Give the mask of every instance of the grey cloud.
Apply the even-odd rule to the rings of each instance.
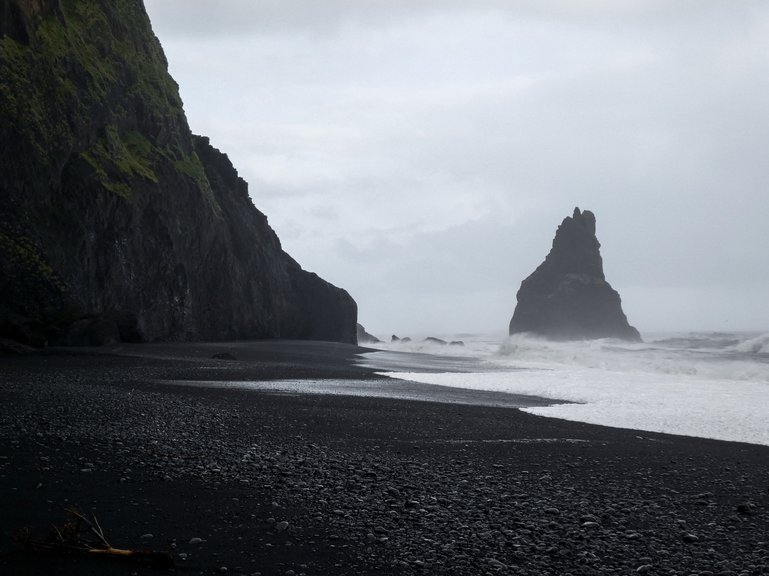
[[[612,0],[477,0],[470,2],[459,0],[220,0],[216,2],[181,0],[145,0],[154,21],[161,22],[167,34],[200,38],[232,35],[305,33],[320,34],[337,33],[341,27],[352,24],[374,29],[400,24],[438,13],[488,13],[520,20],[555,22],[578,25],[593,24],[603,25],[621,23],[636,24],[653,24],[714,17],[714,13],[727,17],[734,15],[740,17],[760,9],[760,2],[725,3],[720,0],[624,0],[620,2]]]
[[[757,306],[757,289],[769,283],[765,254],[769,243],[769,169],[764,157],[769,134],[769,5],[763,2],[670,1],[460,1],[201,2],[148,0],[147,5],[181,91],[192,127],[228,153],[289,252],[307,268],[350,290],[373,329],[397,331],[398,325],[453,329],[505,329],[519,283],[546,255],[555,227],[576,205],[596,211],[608,280],[622,293],[632,321],[645,328],[686,328],[713,323],[769,324],[769,310]]]

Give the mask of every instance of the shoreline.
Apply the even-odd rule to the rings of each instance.
[[[233,378],[300,379],[308,376],[368,381],[375,377],[369,369],[349,365],[351,349],[328,344],[284,343],[241,344],[249,360],[215,360],[201,356],[199,345],[160,345],[152,357],[51,351],[36,357],[3,357],[0,367],[0,490],[6,510],[0,522],[0,572],[11,574],[155,574],[160,572],[138,564],[33,555],[17,551],[11,539],[15,530],[27,525],[38,532],[63,519],[62,507],[71,502],[95,512],[114,545],[171,550],[181,574],[257,574],[465,574],[469,573],[564,574],[626,573],[650,564],[649,573],[769,573],[769,447],[625,430],[533,416],[511,408],[363,397],[292,394],[157,385],[157,379]]]

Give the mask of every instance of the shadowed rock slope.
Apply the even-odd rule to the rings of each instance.
[[[587,210],[582,212],[576,207],[573,215],[564,219],[557,231],[550,252],[543,263],[528,277],[523,281],[517,295],[517,304],[509,328],[509,334],[529,332],[557,340],[592,339],[610,337],[633,341],[641,341],[637,330],[629,324],[622,310],[620,295],[605,281],[599,243],[595,235],[596,223],[594,214]]]
[[[357,306],[348,293],[303,270],[281,247],[279,239],[249,198],[247,187],[228,159],[204,138],[191,135],[176,85],[168,73],[166,60],[140,0],[1,0],[0,11],[0,336],[34,345],[49,343],[95,344],[116,340],[218,340],[256,338],[319,339],[355,343]]]

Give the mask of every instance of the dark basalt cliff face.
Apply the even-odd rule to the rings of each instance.
[[[517,304],[509,329],[510,334],[525,332],[534,333],[558,340],[591,339],[610,337],[640,342],[640,336],[637,330],[629,324],[622,310],[620,296],[605,280],[599,243],[595,234],[596,227],[595,217],[591,211],[580,212],[579,208],[575,208],[573,216],[565,218],[557,230],[550,252],[543,263],[528,277],[523,281],[517,295]]]
[[[374,336],[370,334],[366,331],[365,327],[360,324],[357,324],[357,341],[359,345],[379,343],[382,341]]]
[[[204,138],[190,134],[176,85],[168,73],[162,49],[152,30],[141,0],[0,0],[0,336],[36,345],[52,342],[92,344],[117,339],[141,341],[266,338],[320,339],[355,343],[357,306],[348,293],[303,270],[281,247],[279,239],[249,198],[246,185],[227,158]]]

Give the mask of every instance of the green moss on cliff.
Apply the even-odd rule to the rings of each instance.
[[[193,151],[190,155],[182,155],[181,159],[177,159],[173,163],[176,170],[194,181],[205,197],[212,209],[218,216],[222,216],[222,210],[214,194],[202,163],[197,153]]]
[[[17,282],[23,282],[30,279],[43,279],[47,285],[52,287],[62,295],[67,289],[64,283],[30,240],[24,237],[12,236],[0,230],[0,260],[3,268],[14,273]]]
[[[41,164],[47,164],[50,158],[51,147],[49,143],[68,136],[66,127],[59,125],[49,125],[44,100],[37,95],[39,88],[34,71],[34,57],[28,48],[9,37],[2,37],[0,41],[0,97],[0,119],[19,139],[18,144],[26,147]],[[54,105],[60,98],[57,88],[60,83],[59,79],[50,79],[47,92],[51,94]]]
[[[17,159],[4,178],[0,173],[0,189],[6,181],[9,188],[36,187],[51,186],[68,162],[81,160],[86,162],[97,185],[130,200],[137,189],[146,189],[146,182],[161,184],[159,175],[172,174],[171,167],[182,177],[192,181],[215,213],[221,213],[202,166],[193,149],[176,84],[167,71],[167,62],[139,0],[63,0],[48,3],[31,0],[8,0],[24,15],[27,34],[19,35],[17,40],[5,35],[0,41],[0,137],[9,143],[7,154]]]
[[[134,130],[120,135],[116,126],[110,125],[105,128],[104,133],[95,144],[80,154],[80,157],[90,165],[97,180],[104,188],[127,199],[131,199],[132,195],[130,184],[132,177],[137,176],[154,183],[160,182],[153,168],[156,163],[154,146],[140,133]]]
[[[54,167],[65,161],[70,153],[100,124],[128,125],[136,122],[129,112],[138,108],[142,114],[141,123],[146,126],[165,126],[168,139],[188,138],[177,86],[167,73],[167,65],[159,44],[154,37],[147,41],[148,20],[136,0],[113,0],[108,3],[68,0],[52,8],[40,9],[27,0],[16,0],[22,12],[28,15],[31,34],[28,46],[5,35],[0,41],[0,120],[12,129],[18,147],[28,153],[32,152],[40,165]]]

